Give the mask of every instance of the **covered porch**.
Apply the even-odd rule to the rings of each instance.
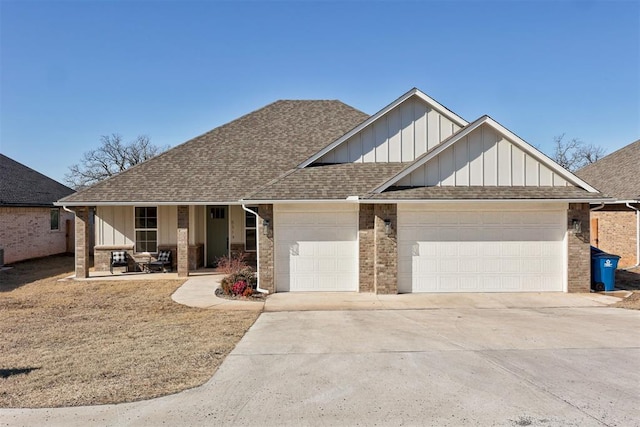
[[[182,278],[193,272],[215,267],[220,257],[243,253],[248,263],[256,267],[257,223],[255,215],[236,204],[203,204],[194,205],[144,204],[77,206],[71,208],[75,213],[75,241],[76,255],[75,268],[76,278],[105,277],[110,276],[112,251],[126,251],[126,265],[113,268],[121,278],[123,274],[134,274],[140,278],[144,277],[145,266],[156,260],[160,251],[171,251],[171,266],[169,274]],[[90,248],[91,237],[89,220],[91,211],[95,211],[95,247]],[[90,271],[90,253],[93,249],[95,267]]]

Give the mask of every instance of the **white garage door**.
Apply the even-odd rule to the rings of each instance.
[[[401,205],[398,210],[398,292],[507,292],[530,291],[562,291],[564,287],[565,258],[564,253],[564,238],[566,226],[566,210],[511,211],[507,210],[473,211],[459,209],[437,211],[421,210],[414,206],[405,208]]]
[[[358,222],[357,205],[276,205],[275,210],[276,284],[277,291],[358,291],[358,242],[357,238]]]

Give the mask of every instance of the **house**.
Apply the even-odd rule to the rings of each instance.
[[[0,265],[33,258],[73,251],[73,213],[64,211],[60,207],[54,206],[54,202],[65,196],[72,194],[73,190],[0,153]]]
[[[621,256],[618,264],[618,268],[628,268],[640,266],[640,140],[638,140],[579,170],[576,174],[581,178],[593,184],[596,188],[615,199],[601,204],[592,205],[591,216],[591,244],[607,252]]]
[[[240,251],[255,255],[260,287],[271,292],[296,291],[353,291],[382,293],[433,292],[590,291],[589,204],[608,200],[594,188],[557,164],[487,115],[470,123],[416,88],[412,89],[373,115],[367,115],[339,101],[278,101],[193,139],[105,181],[60,200],[58,204],[76,211],[76,277],[88,276],[86,213],[96,207],[95,268],[107,270],[110,250],[125,249],[135,256],[154,254],[161,248],[172,249],[180,277],[231,252]]]

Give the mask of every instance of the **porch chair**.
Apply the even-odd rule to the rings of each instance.
[[[172,250],[162,250],[158,252],[157,260],[149,263],[149,270],[155,269],[159,269],[163,272],[167,272],[167,265],[168,267],[168,271],[172,271]]]
[[[124,271],[128,271],[128,255],[126,251],[112,251],[110,257],[110,273],[113,274],[113,267],[124,267],[127,269]]]

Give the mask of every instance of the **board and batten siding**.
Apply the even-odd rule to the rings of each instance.
[[[134,222],[135,210],[133,206],[97,206],[96,211],[95,225],[96,231],[96,246],[106,246],[133,245],[135,241],[135,233]],[[158,206],[158,245],[177,245],[177,206]]]
[[[397,186],[569,186],[568,182],[539,161],[508,140],[488,125],[483,125],[442,152],[422,166],[400,180]]]
[[[418,98],[412,97],[401,104],[320,158],[316,163],[362,163],[411,162],[434,147],[460,129],[460,127]]]

